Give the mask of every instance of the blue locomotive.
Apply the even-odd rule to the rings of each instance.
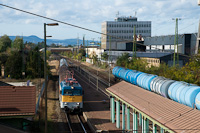
[[[200,110],[200,86],[199,86],[181,81],[177,81],[169,79],[159,76],[138,71],[124,68],[122,67],[117,66],[113,68],[112,73],[117,79],[121,79],[138,86],[149,91],[151,91],[163,96],[164,97],[171,99],[177,102],[193,108],[195,108],[195,107]]]
[[[65,59],[61,59],[60,61],[59,76],[59,97],[60,107],[65,110],[71,112],[82,112],[83,106],[83,90],[80,84],[76,80],[73,76],[74,75],[72,71],[69,70],[69,67],[66,60]]]

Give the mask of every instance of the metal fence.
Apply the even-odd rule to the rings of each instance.
[[[40,102],[41,96],[43,95],[45,86],[45,82],[44,81],[42,88],[38,97],[38,100],[36,106],[36,111],[35,109],[36,115],[38,113]]]

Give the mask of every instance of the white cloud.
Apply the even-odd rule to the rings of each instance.
[[[197,6],[197,1],[191,0],[144,0],[140,1],[126,0],[68,0],[61,0],[57,1],[53,0],[48,0],[48,2],[45,0],[30,0],[26,1],[16,0],[0,0],[0,3],[6,4],[18,8],[38,14],[60,20],[66,22],[82,26],[86,28],[93,28],[94,30],[101,31],[101,22],[114,20],[117,11],[119,11],[120,15],[127,16],[134,16],[136,10],[137,14],[138,20],[145,21],[145,20],[152,21],[152,26],[153,34],[166,34],[174,32],[174,23],[171,19],[175,17],[181,17],[184,19],[180,23],[180,28],[182,24],[185,28],[191,22],[199,19],[200,6]],[[47,20],[30,15],[0,6],[0,17],[3,18],[0,23],[9,24],[23,24],[30,25],[28,24],[40,25],[44,22],[49,22]],[[193,27],[182,31],[186,32],[193,28],[197,25],[193,25]],[[155,30],[159,28],[161,30]],[[76,32],[79,30],[73,30]],[[30,32],[31,35],[31,29]]]

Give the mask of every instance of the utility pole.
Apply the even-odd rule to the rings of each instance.
[[[200,37],[200,22],[199,20],[199,25],[197,34],[196,38],[197,36],[196,43],[195,54],[198,54],[199,49]]]
[[[99,43],[100,47],[101,50],[101,37],[99,37],[100,39]]]
[[[110,55],[111,43],[111,37],[109,35],[109,59],[108,64],[109,62],[109,88],[110,86]]]
[[[90,57],[88,55],[88,39],[87,42],[87,49],[86,53],[87,51],[86,58]]]
[[[93,40],[93,44],[94,43],[94,39],[96,38],[90,38]]]
[[[175,28],[175,32],[174,45],[174,53],[173,62],[173,66],[177,65],[176,64],[176,57],[177,59],[177,64],[179,64],[179,60],[178,49],[178,20],[182,20],[179,18],[174,18],[176,19],[173,18],[172,20],[176,20]],[[175,49],[175,48],[177,48],[177,54]]]
[[[79,51],[79,34],[77,38],[77,43],[78,49],[77,54]]]
[[[45,85],[45,133],[47,133],[47,77],[46,66],[47,68],[46,61],[46,23],[44,23],[44,71]]]
[[[196,47],[195,54],[198,54],[199,49],[200,37],[200,20],[199,22],[199,26],[197,36]],[[198,6],[200,6],[200,0],[198,0]]]
[[[85,33],[83,36],[83,47],[85,47]]]
[[[99,83],[98,85],[99,81],[99,77],[98,79],[99,73],[97,69],[97,92],[99,89]]]
[[[85,50],[85,33],[83,36],[83,50]],[[82,57],[81,58],[82,60]]]
[[[99,37],[100,39],[99,46],[100,44],[100,63],[102,58],[101,45],[101,37]]]
[[[134,25],[134,29],[133,40],[133,54],[132,58],[135,58],[136,56],[136,29]]]

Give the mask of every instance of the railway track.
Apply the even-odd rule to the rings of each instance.
[[[70,133],[75,133],[79,132],[84,133],[88,133],[92,131],[90,130],[88,125],[84,122],[84,120],[83,116],[77,114],[73,114],[65,113],[66,115],[66,117]]]
[[[108,97],[110,97],[110,95],[106,92],[105,88],[108,88],[109,87],[109,83],[103,79],[99,77],[98,77],[90,72],[86,71],[87,70],[80,69],[80,70],[75,68],[74,70],[75,72],[75,76],[78,80],[82,80],[85,84],[89,84],[87,85],[92,88],[96,88],[97,90],[103,94]]]
[[[88,69],[85,67],[80,67],[80,63],[79,62],[75,62],[68,59],[69,65],[73,66],[72,69],[73,69],[75,73],[75,77],[89,85],[90,87],[95,88],[103,94],[107,96],[107,97],[111,97],[110,96],[106,91],[105,89],[109,87],[109,83],[107,77],[106,79],[104,74],[104,76],[98,74],[101,72],[98,72],[97,74],[97,70],[89,69]],[[117,83],[113,80],[115,79],[111,79],[110,85]]]
[[[70,65],[78,67],[85,71],[89,71],[91,74],[96,75],[97,74],[97,70],[93,69],[89,69],[89,67],[83,64],[81,64],[81,63],[68,58],[65,59],[68,60],[70,63]],[[110,72],[107,71],[103,71],[105,72],[98,72],[98,77],[99,77],[104,80],[105,80],[107,84],[109,84],[107,81],[109,80],[108,77],[108,73]],[[112,75],[112,71],[110,71],[111,77],[110,76],[110,84],[114,84],[116,83],[113,76]]]

